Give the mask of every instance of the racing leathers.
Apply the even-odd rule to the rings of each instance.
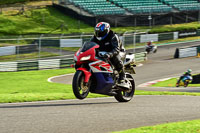
[[[123,82],[124,82],[125,74],[124,70],[123,61],[125,58],[126,53],[121,41],[120,40],[118,36],[111,30],[110,31],[106,37],[102,40],[98,40],[95,35],[92,37],[90,41],[94,42],[100,45],[99,50],[100,51],[105,51],[109,53],[105,56],[110,59],[111,62],[119,73],[119,78],[118,82],[119,84]]]
[[[190,76],[191,78],[191,73],[185,72],[179,79],[177,82],[178,85],[182,79],[186,76]]]

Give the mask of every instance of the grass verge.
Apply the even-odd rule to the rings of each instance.
[[[72,91],[72,87],[73,86],[64,84],[56,83],[51,83],[47,81],[47,79],[53,76],[64,75],[62,74],[72,73],[76,70],[72,69],[58,69],[56,70],[50,70],[32,71],[12,72],[0,72],[0,103],[24,102],[33,101],[37,101],[56,100],[69,99],[73,99],[75,98]],[[91,97],[103,97],[103,95],[98,95],[92,94],[88,96]]]
[[[38,52],[34,52],[32,53],[22,54],[14,55],[0,56],[0,62],[13,61],[19,60],[34,59],[38,59],[39,57],[39,53]],[[56,56],[60,56],[57,54],[46,52],[41,52],[40,54],[40,58],[51,57]]]
[[[71,33],[69,34],[76,33],[93,33],[94,31],[94,27],[90,26],[82,21],[77,20],[70,17],[58,11],[52,7],[45,7],[47,8],[37,9],[33,9],[27,10],[22,14],[21,14],[17,11],[13,11],[3,12],[0,16],[0,35],[16,35],[35,34],[66,34]],[[139,30],[144,31],[149,30],[149,34],[150,33],[158,33],[167,32],[182,31],[195,30],[200,28],[200,23],[196,22],[191,22],[193,23],[176,24],[172,25],[169,25],[153,26],[150,30],[148,26],[126,27],[112,27],[113,30],[118,33],[123,33],[127,31],[132,31]],[[28,1],[25,5],[29,5]],[[24,1],[26,0],[21,0]]]
[[[163,124],[159,125],[142,127],[138,128],[131,129],[117,132],[113,132],[116,133],[200,133],[200,120],[191,120],[193,121],[178,122]],[[161,92],[153,91],[155,92],[145,91],[137,91],[137,93],[144,95],[148,94],[151,95],[187,95],[200,96],[200,93],[196,93],[180,92]],[[175,85],[177,80],[176,78],[172,78],[170,79],[165,81],[159,82],[151,86],[154,87],[175,87]],[[195,87],[200,86],[200,84],[189,84],[190,87]]]
[[[175,87],[176,86],[177,78],[171,78],[171,79],[164,81],[162,81],[152,85],[152,87]],[[200,84],[189,84],[188,87],[200,87]]]
[[[36,71],[32,71],[10,72],[0,72],[0,103],[22,102],[35,101],[57,100],[70,99],[75,99],[74,95],[72,91],[72,87],[73,86],[59,83],[51,83],[46,80],[51,77],[75,72],[75,70],[70,68],[70,69],[45,70]],[[200,96],[200,94],[198,93],[176,92],[164,92],[146,91],[136,90],[136,95],[187,95]],[[89,98],[102,97],[106,97],[103,95],[91,94],[90,93]]]
[[[0,92],[0,103],[10,103],[36,101],[59,100],[69,99],[73,99],[75,98],[72,91],[72,87],[73,86],[64,84],[56,83],[51,83],[46,80],[50,77],[76,72],[75,71],[74,69],[58,69],[56,70],[49,70],[33,71],[11,72],[0,72],[0,85],[1,83]],[[119,132],[122,133],[147,133],[145,132],[152,133],[158,133],[165,132],[172,133],[176,132],[187,133],[195,133],[193,132],[199,133],[200,131],[200,120],[195,120],[197,121],[191,121],[176,123],[164,124],[156,126],[149,127],[145,127],[123,131]],[[200,96],[200,94],[198,93],[170,92],[158,92],[144,91],[136,90],[136,95],[189,95]],[[100,97],[106,97],[103,95],[89,94],[88,98],[89,97],[91,98]]]
[[[0,1],[0,5],[7,4],[20,3],[32,1],[41,1],[39,0],[5,0],[7,1],[3,0],[5,1]]]
[[[164,124],[153,126],[149,126],[138,128],[117,132],[113,132],[116,133],[200,133],[200,120],[191,120],[193,121],[178,122],[174,123],[170,123]]]
[[[69,33],[73,33],[88,32],[88,31],[92,32],[93,28],[88,25],[83,23],[84,22],[78,23],[78,20],[76,20],[70,17],[63,14],[52,7],[46,7],[48,8],[36,9],[28,10],[23,14],[18,14],[17,12],[9,13],[4,13],[0,15],[0,35],[14,35],[35,34],[56,34]]]

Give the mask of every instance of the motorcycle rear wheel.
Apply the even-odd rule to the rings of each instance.
[[[189,83],[186,81],[184,83],[184,87],[187,87]]]
[[[81,99],[82,99],[86,98],[89,93],[89,84],[90,86],[89,82],[88,85],[85,85],[84,82],[85,76],[83,72],[81,71],[76,71],[76,72],[73,78],[72,89],[73,87],[73,92],[76,97],[76,98]]]
[[[134,80],[132,76],[128,74],[128,76],[126,73],[126,76],[129,80],[131,84],[132,87],[130,91],[120,91],[122,90],[117,91],[117,95],[114,96],[117,101],[120,102],[128,102],[133,98],[135,91],[135,84]]]
[[[179,87],[179,83],[176,83],[176,87]]]
[[[151,53],[150,52],[150,50],[148,49],[146,49],[147,54]]]

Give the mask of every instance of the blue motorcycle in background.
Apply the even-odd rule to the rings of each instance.
[[[180,82],[179,79],[176,84],[176,87],[182,86],[187,87],[189,83],[191,83],[193,78],[191,77],[193,76],[186,75],[188,76],[184,76],[181,80],[180,78]]]

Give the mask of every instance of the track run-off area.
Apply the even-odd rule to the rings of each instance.
[[[190,120],[200,119],[200,96],[167,96],[145,95],[140,96],[136,95],[129,103],[119,103],[112,97],[106,98],[102,98],[78,100],[66,100],[42,102],[12,103],[4,104],[0,104],[0,133],[7,133],[13,132],[17,133],[42,133],[46,132],[51,133],[75,133],[79,132],[86,133],[103,133],[128,129],[165,123]],[[178,77],[190,68],[193,74],[200,73],[200,58],[194,57],[175,59],[173,58],[175,50],[178,47],[189,45],[199,44],[200,42],[193,42],[189,43],[182,43],[162,46],[158,47],[157,53],[148,55],[148,60],[141,66],[135,68],[136,72],[134,76],[136,84],[136,90],[163,91],[175,91],[196,92],[200,92],[200,88],[192,88],[188,87],[186,88],[142,87],[138,85],[148,82],[171,77]],[[73,74],[50,78],[51,82],[55,82],[67,84],[71,84]]]

